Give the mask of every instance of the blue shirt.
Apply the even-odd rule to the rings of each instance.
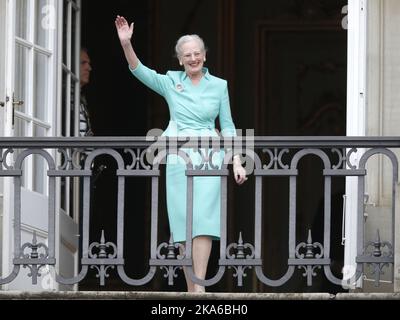
[[[168,71],[165,75],[159,74],[153,70],[145,66],[139,61],[138,65],[134,70],[129,66],[132,74],[148,87],[164,97],[168,104],[170,113],[170,121],[168,127],[162,135],[167,136],[217,136],[215,129],[215,119],[219,116],[222,136],[236,136],[236,131],[232,120],[230,108],[227,81],[211,75],[207,68],[203,68],[204,75],[198,85],[193,85],[190,79],[184,71]]]

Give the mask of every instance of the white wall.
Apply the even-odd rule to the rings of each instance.
[[[367,78],[367,111],[366,116],[367,130],[366,134],[370,136],[400,136],[400,35],[398,30],[400,25],[400,0],[369,0],[368,5]],[[375,233],[379,226],[382,241],[391,241],[392,174],[392,165],[385,157],[374,157],[368,164],[368,173],[366,187],[366,191],[369,195],[369,203],[365,209],[369,214],[366,226],[366,233]],[[398,257],[395,262],[395,291],[400,291],[400,266]],[[395,238],[396,256],[400,255],[400,237]],[[398,213],[400,198],[397,193],[396,200],[397,222],[400,218]],[[393,150],[399,159],[400,159],[400,150]],[[395,234],[400,234],[399,226]]]

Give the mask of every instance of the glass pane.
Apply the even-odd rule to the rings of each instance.
[[[28,49],[16,43],[15,50],[15,64],[14,68],[15,72],[14,85],[14,90],[15,100],[19,100],[26,101],[26,82],[28,78],[28,70],[27,66],[28,62],[27,63],[28,55]],[[22,112],[26,112],[26,105],[25,103],[21,105],[16,106],[17,110]]]
[[[63,32],[62,30],[63,38],[63,47],[62,52],[63,50],[63,56],[62,61],[65,65],[69,67],[67,62],[68,42],[68,34],[69,36],[68,27],[68,16],[69,18],[68,9],[68,3],[70,3],[66,0],[64,0],[63,3]]]
[[[78,70],[77,70],[79,67],[80,66],[76,67],[76,56],[75,58],[76,43],[75,41],[77,29],[76,31],[76,24],[77,14],[75,9],[73,8],[72,7],[71,32],[71,69],[75,75],[79,74]]]
[[[45,194],[46,188],[45,190],[46,179],[47,181],[46,176],[47,164],[43,157],[39,155],[33,155],[33,191],[35,191],[39,193]],[[33,133],[35,137],[43,137],[47,136],[47,129],[44,128],[37,125],[34,125],[34,131]]]
[[[76,84],[77,82],[71,78],[70,103],[70,134],[71,136],[75,136],[75,100]]]
[[[49,31],[55,27],[55,10],[54,6],[49,6],[49,0],[38,0],[36,8],[36,15],[35,38],[36,44],[49,49]]]
[[[36,124],[34,124],[33,129],[33,136],[36,137],[46,137],[47,135],[47,131],[48,129]]]
[[[17,137],[24,137],[28,136],[27,133],[28,128],[27,127],[27,122],[24,120],[17,117],[19,116],[15,115],[14,119],[14,136]]]
[[[33,191],[43,194],[45,194],[45,186],[46,178],[45,174],[47,169],[47,166],[45,161],[43,157],[39,155],[33,155]]]
[[[26,157],[21,166],[22,172],[21,183],[22,187],[26,188],[28,187],[27,184],[28,178],[27,180],[28,174],[28,165],[29,157]],[[14,155],[14,159],[17,159],[17,156],[23,151],[21,150],[17,150]]]
[[[67,178],[65,177],[61,177],[61,189],[60,202],[61,208],[65,211],[67,211],[66,202],[67,204]]]
[[[74,202],[74,183],[75,179],[74,178],[70,178],[69,183],[69,210],[68,214],[72,219],[74,215],[75,200]]]
[[[62,86],[62,110],[61,129],[61,135],[65,137],[67,136],[67,119],[68,115],[67,104],[67,96],[68,85],[67,87],[68,80],[68,76],[67,72],[63,69]]]
[[[67,203],[68,195],[67,191],[68,189],[67,187],[69,183],[69,178],[65,177],[61,177],[56,179],[60,179],[60,190],[60,205],[62,209],[66,212],[67,212]],[[60,164],[64,165],[67,160],[64,153],[59,153],[60,157]],[[67,167],[65,168],[68,168],[68,164]]]
[[[48,70],[49,58],[41,53],[35,51],[34,60],[34,80],[35,88],[34,95],[33,116],[43,121],[47,121],[48,101],[49,86],[48,81]]]
[[[21,119],[16,116],[14,122],[14,136],[17,137],[25,137],[27,132],[27,123],[25,120]],[[27,168],[28,158],[26,158],[23,163],[22,166],[23,173],[22,180],[22,186],[26,188],[27,174]],[[18,155],[23,151],[19,149],[15,149],[14,152],[13,157],[14,161],[16,160]]]
[[[16,21],[15,30],[16,36],[25,39],[27,39],[27,29],[28,5],[28,1],[26,0],[16,0]]]
[[[61,132],[62,136],[74,136],[75,132],[75,103],[76,99],[75,94],[76,90],[79,90],[79,81],[75,80],[65,71],[63,71],[62,96],[62,117]]]

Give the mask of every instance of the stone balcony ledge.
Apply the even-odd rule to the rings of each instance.
[[[400,293],[340,293],[336,294],[324,293],[198,293],[176,292],[154,292],[132,291],[55,291],[38,292],[18,291],[0,291],[0,300],[400,300]]]

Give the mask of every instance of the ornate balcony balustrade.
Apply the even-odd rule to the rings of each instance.
[[[104,286],[109,268],[115,269],[123,282],[132,286],[141,286],[151,281],[158,270],[164,271],[168,284],[173,285],[177,270],[186,267],[192,280],[201,285],[210,286],[220,281],[228,268],[232,269],[238,286],[242,286],[247,270],[253,269],[259,281],[268,286],[276,287],[284,285],[295,273],[296,267],[302,271],[308,285],[312,286],[316,272],[323,272],[329,281],[335,284],[354,283],[366,272],[364,266],[372,266],[377,286],[386,266],[394,265],[395,204],[398,175],[398,159],[394,150],[400,148],[400,139],[396,137],[252,137],[227,139],[209,138],[151,138],[147,137],[113,138],[90,137],[86,138],[0,138],[0,177],[10,177],[13,183],[13,240],[14,244],[12,272],[0,279],[0,284],[10,283],[18,276],[21,266],[29,268],[32,283],[36,283],[42,269],[46,266],[54,267],[57,263],[55,254],[56,242],[56,177],[79,177],[82,181],[82,215],[81,268],[73,277],[66,277],[56,272],[55,280],[61,284],[76,284],[85,278],[90,267],[97,271],[100,284]],[[221,176],[221,226],[220,251],[217,272],[213,277],[203,280],[197,278],[193,272],[191,243],[193,200],[193,179],[197,176]],[[137,278],[132,278],[126,274],[124,255],[124,222],[125,184],[128,177],[146,177],[151,180],[151,220],[150,249],[147,274]],[[357,252],[354,271],[339,278],[331,272],[331,186],[333,177],[353,177],[358,180],[357,201]],[[264,179],[270,177],[287,177],[289,185],[288,237],[287,269],[279,279],[273,279],[264,274],[263,267],[270,262],[262,257],[263,223],[262,199]],[[166,162],[167,155],[176,153],[187,164],[187,249],[179,251],[181,244],[173,242],[173,234],[165,242],[158,240],[159,209],[158,211],[160,172],[161,168]],[[35,233],[31,243],[21,243],[21,184],[25,168],[23,164],[25,159],[32,154],[42,157],[47,164],[48,190],[48,235],[46,243],[38,242]],[[118,167],[116,171],[118,200],[116,216],[117,222],[117,232],[116,243],[109,242],[103,233],[98,242],[89,243],[91,182],[93,177],[92,163],[99,155],[108,155],[114,159]],[[365,239],[364,230],[365,181],[367,174],[367,161],[376,154],[390,159],[393,179],[391,218],[393,230],[391,238],[382,240],[378,229],[374,239]],[[297,213],[296,209],[299,166],[300,159],[311,154],[323,162],[322,174],[324,183],[323,242],[314,242],[312,230],[305,230],[308,238],[300,239],[296,236]],[[240,153],[248,174],[254,176],[254,213],[254,239],[244,241],[243,233],[237,234],[237,243],[228,243],[227,207],[228,195],[227,189],[229,169],[234,153]],[[189,147],[199,152],[203,160],[199,166],[193,166],[185,152]],[[219,167],[213,163],[210,153],[224,149],[225,161]]]

